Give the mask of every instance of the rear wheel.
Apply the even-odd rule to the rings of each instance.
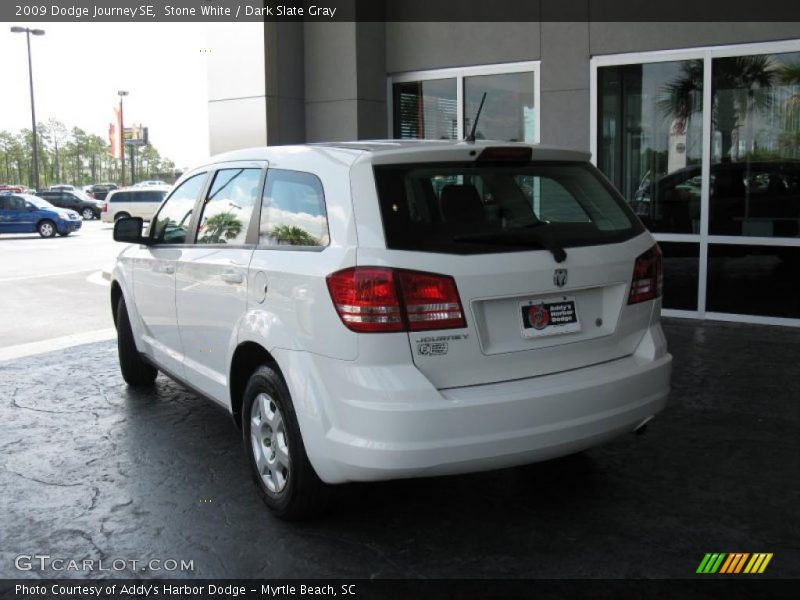
[[[289,520],[311,516],[321,509],[327,496],[328,486],[319,479],[309,461],[303,443],[289,391],[281,374],[273,366],[262,366],[253,373],[249,380],[245,391],[242,412],[243,440],[253,476],[263,500],[276,516]]]
[[[120,213],[116,213],[114,217],[114,221],[116,221],[122,218],[125,218],[130,216],[128,213],[124,212],[118,212]]]
[[[57,231],[55,224],[53,221],[45,219],[45,220],[40,221],[37,227],[37,230],[41,237],[46,238],[51,238],[55,236]]]
[[[87,207],[82,210],[81,214],[84,220],[91,220],[95,217],[95,213],[94,212],[91,208]]]
[[[159,371],[143,360],[136,347],[124,298],[120,298],[117,307],[117,316],[116,323],[117,331],[118,351],[120,367],[123,378],[128,385],[133,387],[148,386],[153,384]]]

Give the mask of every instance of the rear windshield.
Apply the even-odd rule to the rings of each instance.
[[[381,165],[374,168],[387,247],[393,249],[465,254],[475,254],[549,248],[563,248],[621,242],[641,233],[644,227],[589,164],[569,162],[538,162],[519,165],[467,163],[440,163]]]

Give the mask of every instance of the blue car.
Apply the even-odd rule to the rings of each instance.
[[[44,238],[54,237],[57,233],[62,236],[66,236],[82,227],[82,221],[77,212],[68,209],[58,208],[43,199],[33,195],[23,194],[0,193],[0,234],[7,233],[20,233],[37,232]]]

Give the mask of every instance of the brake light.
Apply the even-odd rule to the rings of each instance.
[[[327,277],[327,284],[335,307],[345,326],[354,331],[364,333],[419,331],[467,327],[454,279],[450,276],[381,267],[355,267],[333,273]]]
[[[657,244],[636,259],[633,274],[628,304],[635,304],[661,297],[663,289],[662,254]]]
[[[108,204],[109,203],[105,202],[101,205],[101,212],[107,212],[108,210]]]

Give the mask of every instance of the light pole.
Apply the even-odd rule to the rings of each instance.
[[[120,130],[119,134],[120,138],[121,166],[121,186],[125,186],[125,150],[124,127],[123,104],[123,98],[129,94],[127,91],[119,90],[118,94],[120,98],[119,102],[120,122]]]
[[[32,127],[33,161],[33,181],[36,192],[39,188],[38,150],[35,109],[31,55],[30,38],[31,34],[38,36],[46,34],[44,30],[27,28],[15,26],[10,29],[13,33],[26,33],[29,71],[30,99],[31,101]]]

